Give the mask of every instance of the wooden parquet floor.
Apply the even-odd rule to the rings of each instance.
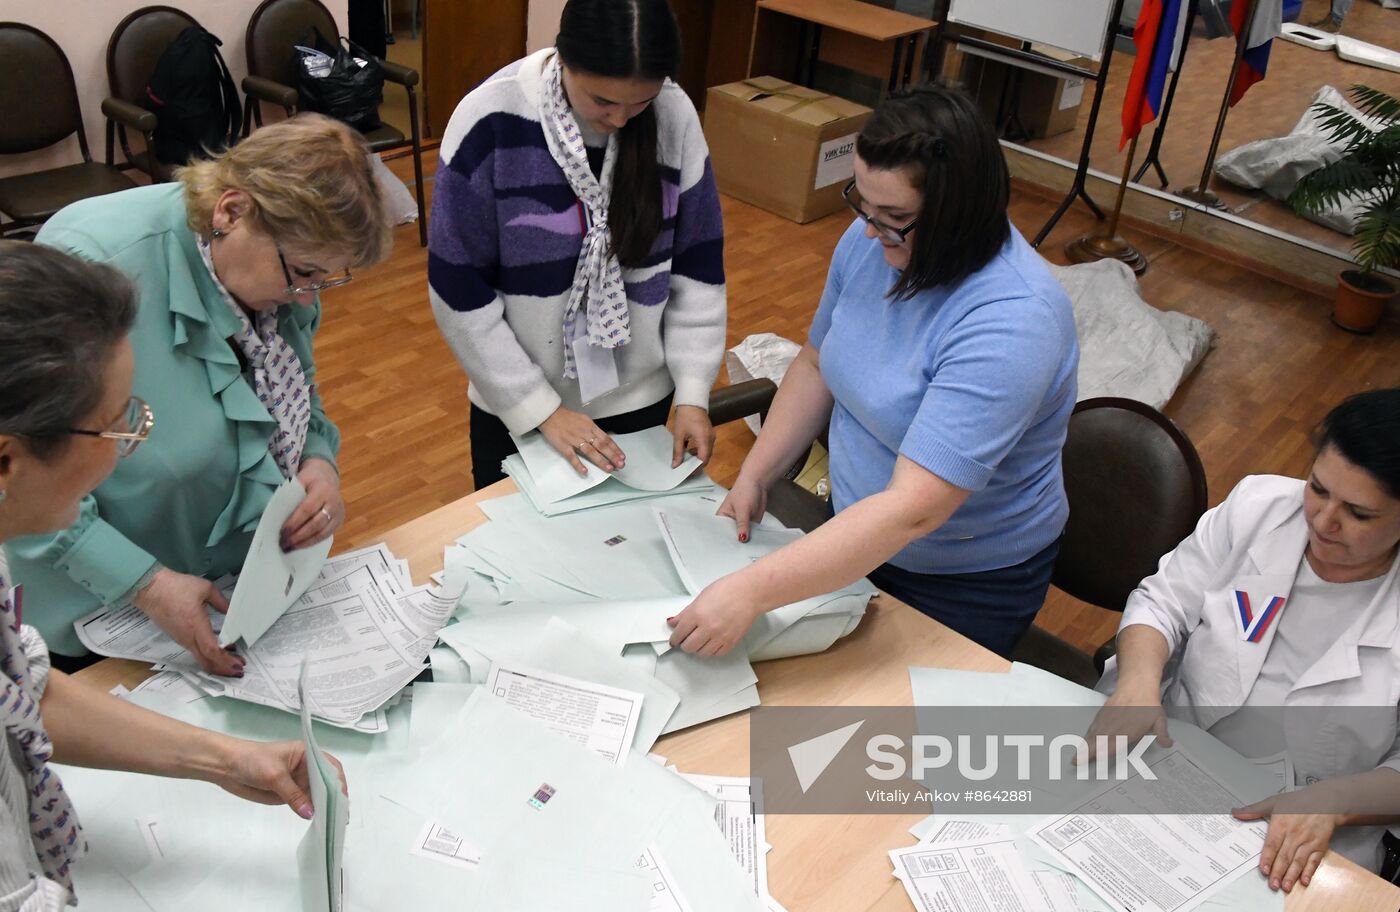
[[[1144,296],[1158,308],[1183,312],[1207,321],[1218,332],[1215,347],[1165,409],[1197,445],[1207,471],[1212,505],[1219,502],[1244,475],[1258,473],[1302,474],[1310,463],[1309,431],[1329,408],[1350,392],[1400,384],[1400,321],[1393,312],[1372,337],[1357,337],[1331,327],[1328,301],[1234,265],[1129,230],[1128,235],[1152,260],[1142,283]],[[416,226],[400,226],[393,256],[346,287],[326,292],[324,321],[317,342],[318,381],[328,410],[343,432],[341,467],[349,517],[340,537],[341,548],[370,543],[395,526],[471,492],[465,377],[439,334],[427,302],[426,251],[417,245]],[[849,221],[841,214],[801,226],[729,198],[724,198],[731,346],[750,333],[769,331],[802,340],[824,283],[829,254]],[[1053,592],[1038,623],[1090,651],[1115,632],[1118,616]],[[711,474],[724,484],[732,480],[754,438],[740,422],[722,428]],[[1018,189],[1013,198],[1012,219],[1024,234],[1032,234],[1052,211],[1052,202]],[[1076,206],[1042,247],[1053,260],[1067,240],[1092,228],[1092,218]],[[390,163],[403,177],[411,174],[406,158]]]

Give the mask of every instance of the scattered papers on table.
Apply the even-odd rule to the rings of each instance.
[[[644,694],[524,666],[493,663],[487,676],[486,689],[493,696],[506,702],[514,708],[616,765],[624,763],[631,748],[643,704]]]
[[[316,578],[332,546],[332,537],[305,548],[284,552],[280,545],[282,528],[306,497],[306,491],[299,481],[291,479],[278,488],[269,501],[256,528],[237,583],[229,600],[229,610],[219,634],[219,644],[226,647],[241,640],[245,646],[252,646],[285,611],[298,600]]]
[[[191,656],[134,605],[98,610],[74,623],[79,638],[89,650],[102,655],[151,662],[156,669],[176,672],[201,691],[293,712],[298,712],[297,682],[303,657],[309,661],[309,686],[317,719],[371,733],[385,731],[384,707],[420,672],[455,604],[432,587],[412,587],[405,566],[381,544],[326,561],[315,583],[250,646],[241,648],[245,660],[244,677],[231,678],[205,673]],[[209,608],[211,622],[217,631],[224,617]],[[221,591],[233,591],[234,581],[219,580]]]

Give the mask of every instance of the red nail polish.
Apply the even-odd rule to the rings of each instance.
[[[742,533],[739,537],[741,542],[748,542],[748,533]]]
[[[674,624],[675,620],[676,620],[675,616],[672,616],[667,618],[667,623],[670,624]]]

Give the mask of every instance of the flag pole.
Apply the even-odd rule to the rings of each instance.
[[[1199,183],[1196,187],[1180,190],[1177,195],[1204,206],[1217,209],[1228,208],[1210,188],[1214,165],[1235,86],[1254,21],[1260,5],[1260,0],[1252,0],[1249,13],[1237,39],[1233,64],[1218,115],[1212,139]]]
[[[1138,136],[1134,135],[1129,144],[1123,171],[1114,206],[1107,221],[1102,227],[1067,244],[1064,251],[1072,263],[1085,263],[1105,259],[1116,259],[1125,263],[1139,276],[1149,267],[1146,257],[1133,245],[1118,235],[1117,229],[1135,154]]]

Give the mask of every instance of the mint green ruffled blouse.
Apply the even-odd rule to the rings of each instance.
[[[267,446],[276,423],[259,401],[228,340],[240,326],[236,316],[220,297],[187,225],[182,184],[143,187],[78,202],[57,213],[41,230],[38,241],[121,269],[137,286],[141,306],[130,338],[135,352],[134,394],[148,401],[156,418],[152,434],[82,505],[78,521],[59,534],[16,539],[5,545],[13,582],[25,586],[26,622],[38,628],[54,652],[76,656],[86,652],[74,633],[73,622],[102,605],[120,601],[156,562],[177,571],[213,579],[241,568],[257,521],[283,477]],[[326,416],[316,389],[312,342],[321,314],[319,299],[309,306],[286,305],[279,314],[279,332],[297,353],[313,391],[311,421],[302,459],[321,458],[334,464],[339,448],[339,430]]]

